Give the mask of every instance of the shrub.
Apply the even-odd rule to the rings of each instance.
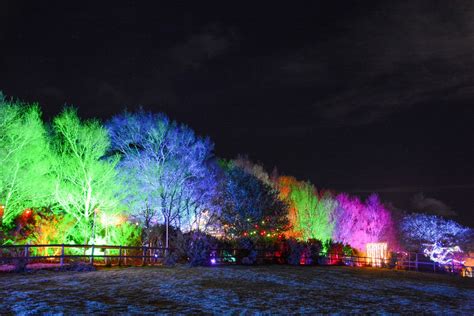
[[[245,237],[238,239],[239,250],[240,248],[243,252],[241,255],[242,259],[241,263],[245,265],[248,265],[255,264],[257,260],[257,253],[256,249],[255,244],[252,239]]]
[[[18,273],[26,272],[27,270],[27,259],[25,258],[18,258],[14,260],[14,267],[15,265],[14,271]]]
[[[308,241],[308,246],[312,263],[316,263],[317,262],[323,247],[321,240],[311,239],[309,240]]]
[[[209,263],[210,255],[213,249],[216,249],[217,245],[217,240],[213,237],[200,232],[191,232],[189,234],[187,253],[189,259],[189,263],[191,266],[208,265]]]
[[[291,265],[299,265],[303,254],[305,250],[305,244],[293,238],[291,238],[287,240],[288,250],[287,259],[287,263]]]

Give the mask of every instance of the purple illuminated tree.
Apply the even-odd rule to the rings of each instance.
[[[377,195],[373,194],[367,198],[366,202],[362,203],[357,197],[350,197],[345,194],[341,194],[336,197],[337,203],[333,218],[335,224],[335,228],[333,234],[333,240],[348,244],[360,251],[365,251],[366,243],[379,242],[388,242],[390,248],[394,248],[398,247],[396,241],[393,221],[389,212],[380,201]]]
[[[358,235],[360,229],[359,224],[362,219],[364,206],[358,197],[352,197],[344,193],[337,195],[336,200],[337,201],[335,210],[333,214],[333,220],[335,228],[333,231],[333,240],[346,244],[349,244],[358,249],[363,249],[365,246],[365,240],[361,240]]]

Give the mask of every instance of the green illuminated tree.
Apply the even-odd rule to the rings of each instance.
[[[299,182],[292,187],[290,195],[290,199],[296,211],[296,218],[293,229],[303,240],[312,239],[317,239],[324,242],[329,240],[331,238],[334,225],[331,219],[331,215],[334,210],[335,205],[334,201],[327,193],[320,197],[312,184],[305,182]]]
[[[39,207],[49,204],[51,188],[51,179],[48,175],[51,165],[50,152],[46,136],[45,128],[41,119],[41,113],[38,105],[25,105],[18,102],[8,102],[0,94],[0,204],[3,208],[3,214],[2,223],[6,225],[11,224],[15,218],[27,208]]]
[[[106,158],[105,156],[109,149],[110,143],[107,132],[99,122],[94,120],[81,121],[78,117],[75,109],[67,108],[53,120],[53,147],[56,160],[54,167],[56,178],[54,189],[54,198],[61,210],[74,217],[76,221],[76,228],[75,235],[71,236],[74,240],[86,243],[93,242],[97,231],[97,213],[115,213],[119,205],[117,195],[120,188],[117,180],[115,167],[119,159],[115,156]]]

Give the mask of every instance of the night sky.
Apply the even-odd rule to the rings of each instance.
[[[47,120],[58,113],[65,104],[77,106],[82,117],[96,117],[104,120],[126,108],[132,110],[141,105],[148,110],[165,112],[172,118],[189,125],[200,134],[210,136],[216,144],[216,155],[230,159],[241,153],[264,164],[269,172],[276,166],[281,173],[312,181],[317,187],[366,196],[371,191],[379,192],[384,200],[401,209],[427,211],[453,216],[465,224],[474,225],[474,1],[334,1],[278,6],[274,3],[245,5],[241,2],[202,3],[195,1],[189,3],[169,1],[148,6],[141,1],[87,3],[67,1],[23,4],[18,1],[1,1],[0,6],[0,89],[4,94],[29,102],[40,102]]]

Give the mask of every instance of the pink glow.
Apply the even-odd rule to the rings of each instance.
[[[347,244],[360,251],[365,252],[367,243],[388,242],[391,248],[395,248],[395,233],[394,225],[390,213],[379,200],[378,196],[374,194],[368,197],[364,204],[358,197],[351,197],[346,194],[341,194],[336,197],[337,205],[334,214],[335,228],[333,234],[333,240]]]

